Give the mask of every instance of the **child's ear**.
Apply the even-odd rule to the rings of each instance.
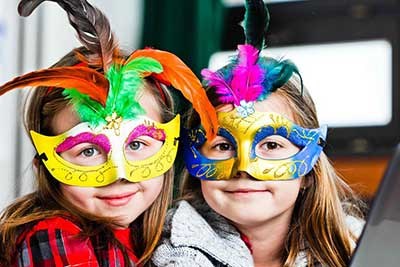
[[[34,170],[36,173],[39,167],[40,162],[38,158],[35,156],[32,161],[32,164],[34,168]]]
[[[311,181],[310,180],[307,176],[303,176],[302,179],[301,184],[300,186],[302,190],[305,190],[306,189],[311,185]]]

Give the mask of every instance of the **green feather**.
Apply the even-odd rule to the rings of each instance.
[[[125,119],[133,118],[140,114],[144,113],[143,109],[140,105],[136,98],[137,93],[143,84],[143,73],[161,73],[163,70],[162,66],[158,61],[151,58],[139,57],[127,62],[125,65],[118,67],[114,65],[110,68],[106,75],[106,76],[110,82],[110,88],[105,107],[106,112],[110,115],[114,112]]]
[[[105,122],[105,111],[102,105],[96,101],[92,100],[88,95],[84,94],[73,88],[67,88],[69,89],[64,89],[63,94],[66,98],[70,100],[82,121],[90,123],[92,125],[96,126],[100,124]]]
[[[158,61],[151,58],[139,57],[127,62],[123,65],[112,65],[106,75],[110,85],[105,107],[85,94],[84,94],[73,88],[64,89],[63,94],[66,98],[70,100],[82,121],[87,122],[93,126],[97,126],[101,124],[107,124],[105,118],[115,113],[125,119],[131,119],[145,112],[137,100],[137,93],[143,84],[143,78],[145,73],[161,73],[163,70],[162,66]]]

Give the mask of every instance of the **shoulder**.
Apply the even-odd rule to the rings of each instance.
[[[77,224],[65,218],[58,217],[51,218],[39,221],[19,237],[17,251],[17,260],[20,266],[61,266],[70,265],[74,263],[95,263],[95,255],[91,244],[88,238],[84,238],[80,236],[81,230]]]
[[[240,235],[236,229],[228,223],[226,219],[212,211],[206,204],[200,202],[192,205],[185,201],[180,201],[177,206],[169,211],[166,221],[162,241],[153,255],[153,261],[156,266],[215,266],[218,264],[224,264],[224,266],[252,266],[252,258],[250,253],[243,241],[241,240]]]
[[[76,234],[80,232],[81,230],[79,226],[70,219],[68,219],[64,217],[50,217],[52,218],[45,219],[37,222],[32,226],[27,234],[32,233],[43,230],[56,229],[63,230],[71,233],[72,234]]]
[[[350,231],[356,238],[360,237],[360,236],[365,225],[365,220],[361,219],[351,215],[347,215],[345,219],[346,223],[347,226]]]
[[[357,239],[359,238],[361,234],[365,224],[365,222],[363,219],[350,215],[346,215],[345,218],[345,223],[348,229],[351,233]],[[297,255],[295,265],[297,267],[304,267],[308,266],[307,254],[306,251],[302,251]],[[350,240],[351,244],[353,248],[357,245],[356,244],[354,240]]]
[[[25,240],[30,240],[34,238],[40,238],[46,236],[46,239],[49,239],[53,237],[53,234],[57,236],[58,233],[61,233],[69,235],[78,235],[81,231],[77,224],[73,223],[71,220],[61,217],[53,217],[47,219],[41,220],[32,225],[21,234],[18,239],[17,243],[21,243]]]
[[[351,247],[354,249],[356,247],[357,243],[356,244],[357,241],[360,237],[362,232],[365,225],[365,221],[362,219],[351,215],[347,215],[345,219],[346,224],[349,230],[353,237],[352,238],[350,241]]]

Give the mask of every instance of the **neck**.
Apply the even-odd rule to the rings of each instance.
[[[282,267],[282,259],[285,242],[288,233],[291,215],[286,218],[278,218],[261,223],[258,225],[236,225],[240,232],[247,236],[251,245],[253,259],[255,267]]]

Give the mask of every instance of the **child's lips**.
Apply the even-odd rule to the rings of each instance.
[[[239,189],[226,190],[225,192],[236,195],[247,194],[261,193],[270,192],[270,190],[266,189],[247,188],[246,188],[237,188]]]
[[[96,197],[111,206],[123,206],[129,203],[129,202],[133,197],[136,193],[137,192],[128,192],[130,193],[116,194],[100,196]]]

